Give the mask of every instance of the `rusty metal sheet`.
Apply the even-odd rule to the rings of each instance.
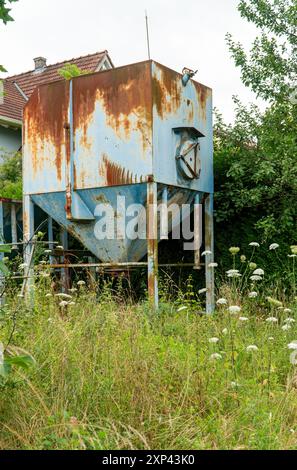
[[[81,77],[73,81],[73,98],[74,166],[74,188],[77,189],[138,183],[146,181],[148,176],[152,174],[152,108],[151,67],[150,62],[145,62]]]
[[[65,190],[65,175],[66,161],[69,156],[68,134],[67,129],[69,105],[69,83],[63,80],[52,84],[39,87],[33,94],[25,107],[24,112],[23,146],[24,190],[25,194],[29,194],[41,192],[61,191]]]

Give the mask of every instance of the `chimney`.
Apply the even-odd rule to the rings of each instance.
[[[47,65],[46,62],[47,59],[43,57],[38,57],[34,59],[35,67],[35,71],[41,71],[45,69]]]

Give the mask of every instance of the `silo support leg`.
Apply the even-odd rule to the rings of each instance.
[[[157,187],[157,183],[149,182],[147,189],[147,232],[148,254],[148,292],[149,300],[153,308],[157,310],[159,301],[158,294],[158,226]]]
[[[32,306],[34,297],[34,204],[29,195],[25,195],[23,202],[23,236],[25,245],[24,246],[24,259],[25,269],[24,271],[25,277],[22,289],[22,293],[30,303]]]
[[[214,283],[214,268],[208,265],[214,261],[214,235],[213,212],[213,194],[209,194],[206,198],[205,203],[205,250],[211,252],[211,255],[207,255],[205,258],[206,266],[205,266],[207,295],[206,296],[206,313],[209,314],[213,313],[215,308]]]
[[[61,283],[62,291],[65,292],[70,288],[70,279],[69,268],[62,268],[61,271]],[[67,251],[69,247],[68,238],[68,233],[65,229],[61,228],[60,233],[60,240],[63,247],[63,252]],[[67,260],[64,254],[63,253],[62,262],[63,264],[67,264]]]
[[[0,245],[5,243],[4,242],[4,214],[3,203],[4,202],[0,201]],[[0,305],[3,305],[5,302],[4,296],[4,292],[5,282],[4,275],[1,271],[0,274]],[[2,261],[4,257],[4,253],[0,252],[0,260]]]

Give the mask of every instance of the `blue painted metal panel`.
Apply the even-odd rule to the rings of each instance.
[[[212,94],[210,89],[191,80],[183,83],[181,75],[153,61],[147,61],[141,63],[75,78],[70,82],[63,81],[41,87],[34,92],[25,109],[24,156],[24,193],[31,196],[34,202],[39,206],[101,260],[107,262],[138,261],[147,253],[147,240],[98,240],[95,235],[97,222],[96,207],[100,202],[108,202],[115,209],[117,196],[125,196],[127,206],[131,203],[146,205],[148,182],[157,182],[161,192],[168,185],[168,204],[175,202],[180,205],[193,201],[196,193],[213,193],[212,146]],[[116,217],[124,218],[121,208]],[[163,199],[160,192],[157,200]]]

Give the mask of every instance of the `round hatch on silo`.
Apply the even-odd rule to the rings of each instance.
[[[201,161],[199,157],[199,152],[200,148],[199,141],[199,137],[204,137],[196,129],[192,128],[177,128],[173,130],[179,137],[179,142],[177,148],[176,155],[177,167],[179,172],[184,179],[188,179],[191,180],[200,178],[201,168]]]

